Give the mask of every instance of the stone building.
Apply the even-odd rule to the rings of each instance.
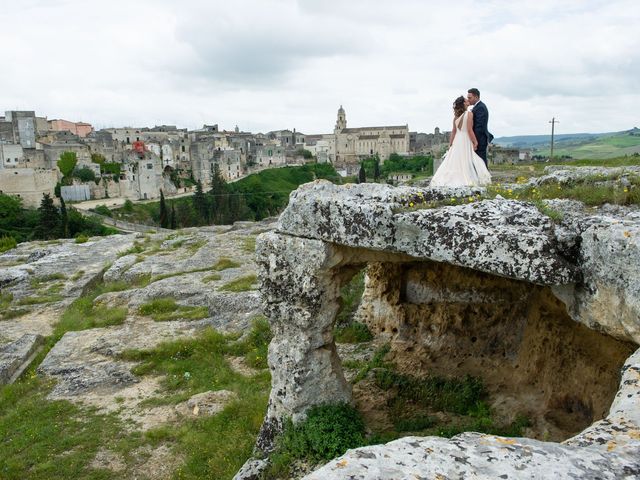
[[[448,147],[451,132],[446,131],[442,133],[438,127],[436,127],[433,133],[427,134],[428,133],[410,132],[410,151],[419,154],[439,156],[442,151]]]
[[[341,105],[337,115],[337,120],[333,134],[307,135],[305,141],[305,148],[315,145],[321,140],[326,141],[328,158],[337,168],[345,170],[351,174],[356,171],[361,160],[376,154],[384,161],[393,153],[404,155],[409,154],[409,134],[408,125],[347,128],[346,112]]]
[[[257,166],[261,168],[267,168],[285,165],[287,160],[286,157],[285,148],[275,143],[268,144],[257,147]]]
[[[47,169],[19,168],[8,168],[6,169],[0,169],[0,193],[17,196],[21,198],[25,207],[38,207],[44,193],[54,195],[55,186],[58,180],[58,175],[55,170]]]
[[[66,120],[60,119],[48,120],[48,129],[54,131],[68,131],[76,135],[81,138],[85,138],[86,137],[93,132],[93,128],[91,124],[83,122],[73,122]]]
[[[492,145],[489,149],[488,156],[488,162],[491,164],[514,164],[520,162],[520,153],[519,149],[515,148],[501,147],[496,145]]]

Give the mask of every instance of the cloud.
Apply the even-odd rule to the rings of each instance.
[[[546,133],[551,116],[561,117],[563,131],[596,131],[626,129],[636,124],[634,104],[638,99],[640,37],[636,33],[640,12],[635,0],[552,1],[460,0],[452,4],[404,0],[392,4],[368,0],[241,0],[237,2],[194,0],[152,0],[99,2],[95,0],[25,0],[10,3],[0,11],[0,41],[5,45],[0,86],[4,109],[36,109],[39,114],[93,122],[98,125],[149,125],[167,123],[193,128],[205,123],[263,131],[285,127],[307,132],[331,132],[339,104],[345,104],[349,125],[408,124],[412,130],[430,131],[436,126],[449,129],[452,100],[473,85],[479,88],[491,111],[491,127],[497,135]]]

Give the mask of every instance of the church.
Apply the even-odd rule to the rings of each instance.
[[[347,128],[346,112],[341,105],[337,115],[337,120],[333,134],[326,134],[314,136],[307,136],[307,141],[313,140],[309,137],[320,137],[316,140],[327,144],[328,158],[337,168],[344,168],[350,171],[359,166],[361,160],[376,154],[380,157],[381,161],[388,159],[391,153],[396,153],[402,155],[408,155],[410,142],[408,125]]]

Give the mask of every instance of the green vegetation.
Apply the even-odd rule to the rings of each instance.
[[[375,155],[367,159],[362,162],[366,178],[371,178],[377,181],[380,176],[384,178],[392,173],[401,172],[407,172],[429,176],[433,175],[433,157],[418,155],[411,157],[407,157],[392,153],[387,160],[383,162],[377,173],[375,168],[380,162],[379,157]]]
[[[247,275],[249,276],[241,277],[226,284],[220,287],[219,290],[224,291],[237,292],[248,291],[253,289],[253,285],[256,283],[257,279],[256,275]]]
[[[68,331],[76,331],[99,327],[103,327],[122,324],[126,318],[127,310],[125,307],[108,307],[101,305],[94,305],[94,300],[97,295],[98,291],[94,291],[89,296],[80,298],[76,300],[66,309],[61,318],[54,331],[54,336],[61,336]]]
[[[112,472],[105,470],[95,470],[87,468],[100,448],[108,448],[124,454],[131,448],[125,437],[123,425],[114,416],[96,414],[94,410],[79,407],[67,401],[50,401],[45,398],[52,386],[36,377],[34,370],[30,369],[20,382],[0,388],[0,458],[0,477],[7,480],[43,480],[72,478],[80,480],[94,480],[112,478]]]
[[[76,166],[77,162],[77,155],[73,152],[63,152],[57,162],[58,167],[63,176],[63,185],[71,185],[71,177]]]
[[[1,237],[0,238],[0,253],[2,253],[11,249],[16,248],[17,244],[16,240],[13,237],[3,236]]]
[[[217,274],[212,274],[205,276],[202,280],[202,282],[207,283],[214,282],[212,281],[217,281],[221,279],[221,275],[216,273]]]
[[[57,302],[62,300],[63,298],[62,296],[55,294],[49,295],[36,295],[28,297],[24,297],[17,302],[17,305],[24,306],[34,305],[39,304]]]
[[[80,168],[76,168],[73,172],[73,176],[77,178],[83,182],[96,181],[96,177],[93,170],[85,166]]]
[[[85,235],[79,234],[80,235],[76,236],[75,243],[78,244],[86,243],[89,239],[90,238]]]
[[[385,344],[377,349],[373,356],[371,360],[364,365],[359,371],[351,383],[357,383],[365,378],[373,369],[381,368],[385,368],[389,365],[385,360],[386,355],[390,352],[390,344]]]
[[[365,269],[362,269],[352,277],[350,281],[344,284],[341,289],[341,306],[336,317],[336,326],[334,330],[334,336],[337,343],[357,343],[370,341],[374,338],[367,326],[359,322],[353,321],[353,317],[359,306],[364,290],[364,283]]]
[[[218,261],[212,268],[213,270],[220,271],[227,269],[236,268],[241,266],[241,264],[227,258],[222,258],[218,260]]]
[[[250,253],[254,253],[255,252],[256,244],[256,239],[257,237],[253,235],[249,235],[249,236],[244,237],[242,241],[242,249],[246,252]]]
[[[208,308],[204,306],[200,307],[184,306],[177,304],[173,298],[166,297],[155,299],[140,306],[138,311],[141,315],[150,316],[156,321],[171,321],[180,319],[185,320],[195,320],[205,318],[209,316]]]
[[[17,243],[38,239],[75,238],[79,233],[87,236],[106,235],[117,233],[114,229],[105,226],[96,219],[83,217],[80,213],[73,209],[59,209],[53,203],[53,199],[44,195],[39,209],[26,209],[22,207],[22,200],[18,197],[0,194],[0,237],[13,238]]]
[[[201,185],[196,184],[196,193],[191,197],[172,200],[172,206],[175,210],[175,227],[180,228],[212,224],[229,224],[239,220],[259,220],[279,213],[288,203],[289,194],[300,185],[318,178],[323,178],[340,184],[340,177],[330,164],[315,164],[311,163],[303,166],[268,169],[248,176],[238,181],[227,184],[216,169],[210,191],[204,192]],[[140,204],[132,204],[113,210],[114,216],[138,223],[153,225],[160,225],[160,206],[159,202]]]
[[[97,206],[92,210],[95,212],[101,215],[109,217],[112,217],[112,212],[106,205],[102,204]]]
[[[225,336],[212,329],[205,330],[196,338],[164,343],[151,350],[125,352],[122,359],[141,362],[133,371],[138,375],[163,375],[162,387],[166,390],[153,404],[176,404],[189,398],[194,394],[210,390],[231,390],[237,394],[237,400],[232,402],[218,415],[187,420],[179,427],[161,427],[147,432],[146,437],[156,442],[166,442],[171,444],[173,449],[186,460],[173,477],[188,480],[207,478],[231,478],[250,456],[266,410],[270,382],[269,371],[264,369],[257,375],[246,377],[234,371],[226,360],[226,355],[249,355],[255,351],[265,351],[270,337],[265,321],[257,318],[252,331],[243,342],[232,336]]]
[[[19,309],[4,309],[0,310],[0,320],[7,320],[20,317],[30,313],[30,310],[25,309],[21,309],[17,308]]]
[[[365,445],[365,425],[359,412],[349,404],[315,406],[308,410],[306,420],[295,425],[291,421],[287,422],[283,433],[278,440],[278,448],[271,457],[272,464],[265,478],[289,478],[289,470],[293,460],[302,459],[312,462],[327,461],[343,454],[349,449]]]
[[[367,326],[359,322],[353,322],[345,327],[337,327],[334,333],[335,341],[338,343],[359,343],[371,341],[373,339],[373,335]]]

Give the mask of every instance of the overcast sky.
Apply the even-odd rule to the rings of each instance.
[[[450,130],[452,100],[471,87],[477,87],[490,112],[489,128],[495,136],[549,133],[549,119],[559,118],[558,133],[618,131],[640,125],[640,0],[532,0],[528,1],[324,0],[0,0],[0,38],[2,66],[0,77],[0,110],[36,110],[38,115],[92,123],[95,127],[173,125],[197,129],[206,123],[256,132],[288,128],[307,133],[331,133],[339,105],[344,105],[349,127],[407,124],[411,130],[431,132],[435,126]]]

